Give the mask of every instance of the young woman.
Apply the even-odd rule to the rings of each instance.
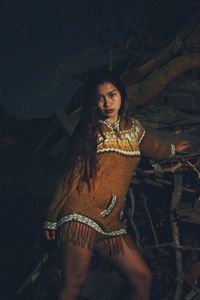
[[[66,172],[47,213],[47,220],[44,224],[45,235],[48,240],[57,239],[62,251],[63,281],[63,288],[60,293],[59,300],[72,300],[77,299],[79,292],[87,277],[93,253],[96,252],[118,268],[124,275],[130,286],[130,299],[139,300],[149,300],[151,281],[151,272],[137,249],[132,238],[127,234],[126,225],[122,217],[126,194],[133,174],[139,162],[141,153],[157,160],[167,158],[189,147],[189,142],[182,140],[175,145],[162,141],[146,132],[140,122],[133,118],[126,117],[125,110],[126,93],[123,84],[110,72],[102,72],[93,77],[85,90],[82,114],[79,122],[70,139],[69,144]]]

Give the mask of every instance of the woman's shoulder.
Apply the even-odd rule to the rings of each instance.
[[[136,129],[140,130],[144,130],[144,128],[140,121],[134,117],[133,117],[125,116],[127,117],[123,117],[121,121],[121,128],[126,130],[129,129],[138,130]]]
[[[145,134],[145,130],[143,126],[139,120],[133,117],[128,117],[126,120],[127,127],[123,130],[122,128],[122,133],[124,132],[126,136],[127,134],[131,137],[129,138],[136,140],[140,143],[143,138]]]

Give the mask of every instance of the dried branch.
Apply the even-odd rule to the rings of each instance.
[[[188,284],[188,286],[189,284],[191,288],[200,296],[200,289],[196,286],[190,281],[186,280],[186,281]]]
[[[170,211],[171,226],[173,239],[176,246],[181,246],[180,243],[180,239],[179,226],[178,228],[175,212],[180,203],[182,192],[183,182],[183,178],[181,174],[178,174],[174,176],[174,190],[172,194],[172,197]],[[174,296],[174,300],[178,300],[181,299],[182,292],[184,279],[183,276],[183,269],[182,254],[180,250],[176,248],[176,260],[177,280],[177,284],[176,291]]]
[[[132,188],[129,188],[129,195],[131,203],[131,206],[127,213],[130,224],[135,234],[136,243],[141,252],[143,252],[143,248],[140,242],[140,234],[137,228],[136,224],[134,220],[135,205],[135,201],[134,194]]]
[[[128,85],[134,82],[137,82],[142,80],[150,73],[154,70],[159,68],[162,64],[169,60],[171,56],[175,53],[177,54],[177,52],[180,51],[180,45],[178,50],[177,48],[177,44],[181,45],[182,48],[183,44],[183,39],[191,33],[194,29],[198,20],[198,18],[196,17],[192,19],[191,23],[184,27],[181,31],[168,45],[165,49],[163,49],[155,56],[149,61],[140,66],[139,68],[135,69],[131,69],[122,74],[121,79],[125,85]],[[178,44],[177,41],[179,41],[180,42]],[[180,43],[181,40],[182,43]]]
[[[195,251],[200,252],[200,247],[192,247],[188,246],[176,245],[173,243],[164,243],[157,245],[153,245],[145,247],[144,251],[150,251],[155,250],[161,248],[173,248],[178,250],[187,251]]]
[[[158,238],[154,227],[150,212],[148,208],[147,201],[147,199],[145,195],[143,194],[145,193],[141,193],[141,197],[143,201],[146,213],[148,217],[149,222],[154,238],[156,244],[158,247],[159,243]]]
[[[178,76],[179,76],[183,73],[192,69],[199,68],[200,66],[200,53],[193,53],[191,54],[184,54],[177,57],[171,60],[160,68],[154,71],[142,81],[140,83],[136,83],[129,86],[126,88],[128,99],[127,106],[127,110],[131,112],[135,106],[139,105],[143,105],[155,97],[173,80]]]
[[[171,182],[168,180],[160,178],[149,179],[150,178],[143,177],[142,179],[137,178],[133,178],[132,183],[136,185],[146,184],[146,185],[158,187],[164,188],[166,186],[172,186],[172,182]],[[183,191],[186,192],[193,194],[195,194],[198,192],[194,189],[189,187],[183,187]]]
[[[197,175],[198,179],[200,179],[200,172],[199,171],[194,164],[193,164],[187,160],[184,162],[184,163],[190,167]]]
[[[200,172],[195,165],[196,164],[192,164],[187,158],[187,160],[183,157],[178,159],[176,164],[171,166],[172,167],[166,167],[164,168],[159,165],[159,168],[155,168],[152,170],[143,170],[139,169],[139,172],[144,175],[158,174],[171,173],[175,174],[176,173],[186,169],[187,168],[188,168],[195,172],[196,175],[197,173],[197,178],[200,179]]]
[[[17,295],[20,295],[25,289],[31,285],[36,282],[39,277],[40,274],[44,266],[47,264],[48,260],[49,257],[47,253],[42,257],[42,258],[34,269],[18,290],[17,293]]]
[[[181,170],[184,166],[184,164],[183,163],[179,161],[177,164],[172,166],[173,167],[161,168],[161,167],[157,169],[150,170],[146,170],[142,171],[147,175],[154,174],[158,173],[156,174],[170,173],[174,173],[172,174],[176,173],[176,172]]]

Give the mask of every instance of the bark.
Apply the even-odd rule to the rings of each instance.
[[[198,18],[194,18],[186,27],[182,29],[182,30],[168,45],[165,49],[163,49],[157,54],[149,61],[145,63],[136,69],[130,69],[126,71],[121,75],[121,79],[124,84],[125,85],[129,85],[135,82],[141,81],[143,79],[150,73],[157,68],[164,64],[171,59],[173,55],[178,53],[184,48],[192,48],[187,45],[191,45],[192,44],[186,41],[190,40],[194,41],[194,40],[196,36],[196,22],[198,25]]]
[[[180,241],[180,233],[176,218],[176,210],[178,207],[181,200],[182,191],[183,183],[183,179],[182,175],[179,174],[174,176],[174,190],[172,194],[171,207],[171,211],[170,215],[171,219],[171,226],[173,239],[174,243],[177,247],[181,246]],[[173,299],[176,300],[180,300],[182,295],[183,283],[184,279],[183,275],[183,265],[182,254],[180,250],[176,249],[176,264],[177,278],[177,282],[176,291]]]
[[[144,80],[140,83],[133,84],[127,87],[127,91],[128,103],[127,108],[130,112],[134,107],[138,105],[142,105],[149,101],[158,95],[167,85],[171,81],[185,72],[200,67],[200,53],[194,53],[192,54],[184,54],[170,61],[165,65],[159,69],[157,69],[153,72]]]

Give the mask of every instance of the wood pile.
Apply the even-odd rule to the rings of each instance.
[[[121,77],[127,87],[129,114],[133,115],[159,136],[174,142],[182,138],[188,138],[192,144],[191,150],[168,161],[157,162],[143,158],[131,184],[127,198],[127,206],[125,211],[129,224],[129,229],[152,271],[153,276],[152,299],[196,300],[200,298],[200,238],[199,234],[200,218],[200,140],[199,136],[200,126],[199,106],[200,88],[200,74],[199,27],[198,18],[195,18],[166,47],[143,64],[121,72]],[[3,111],[3,121],[0,125],[1,142],[0,147],[2,168],[0,172],[0,184],[2,220],[8,224],[2,237],[3,245],[1,251],[2,255],[1,262],[6,275],[1,281],[12,300],[17,295],[18,299],[55,300],[60,284],[60,265],[55,245],[44,242],[40,228],[47,207],[62,173],[68,138],[77,122],[81,107],[81,95],[79,91],[68,107],[63,110],[59,108],[51,119],[22,121],[8,117]],[[119,274],[112,268],[107,266],[98,258],[94,258],[87,284],[82,291],[80,299],[97,300],[128,299],[126,284]],[[120,51],[124,51],[125,55],[130,56],[131,39],[126,44],[122,45]],[[8,270],[12,271],[14,265],[16,269],[11,276],[7,274]],[[78,74],[84,81],[88,74]],[[13,290],[9,291],[9,285],[14,286]],[[113,53],[120,49],[112,49]],[[13,230],[17,238],[13,237]],[[20,269],[22,275],[18,275]]]

